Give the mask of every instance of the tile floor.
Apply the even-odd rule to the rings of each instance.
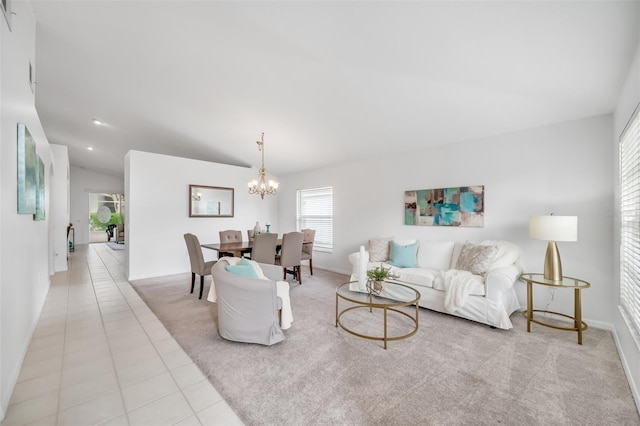
[[[239,419],[128,283],[124,273],[124,250],[113,250],[105,244],[78,245],[69,258],[69,271],[54,275],[44,307],[30,344],[5,418],[0,425],[241,425]]]

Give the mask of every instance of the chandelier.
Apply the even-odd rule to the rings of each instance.
[[[266,176],[266,170],[264,166],[264,131],[261,136],[261,140],[256,142],[259,150],[262,154],[262,162],[261,166],[259,170],[259,175],[258,179],[253,180],[248,183],[249,193],[252,194],[259,194],[263,200],[265,195],[271,195],[276,194],[278,186],[278,182],[271,180],[267,181]]]

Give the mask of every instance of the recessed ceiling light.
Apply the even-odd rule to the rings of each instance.
[[[91,146],[87,146],[87,150],[92,151],[95,149]]]
[[[95,125],[104,125],[105,123],[103,121],[96,118],[93,118],[92,121]]]

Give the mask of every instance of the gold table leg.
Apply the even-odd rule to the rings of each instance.
[[[577,330],[578,336],[578,344],[582,345],[582,326],[581,303],[581,292],[579,288],[574,289],[574,319],[575,317],[574,325]]]
[[[383,348],[386,349],[387,349],[387,308],[385,307],[383,308],[384,312],[384,344]]]
[[[531,281],[527,281],[527,332],[531,332],[531,322],[533,315],[533,300],[532,283]]]
[[[338,320],[339,316],[338,311],[338,300],[339,298],[337,294],[336,295],[336,317],[335,326],[337,329],[338,325]]]

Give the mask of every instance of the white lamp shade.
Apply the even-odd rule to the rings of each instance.
[[[530,238],[549,241],[577,241],[577,224],[578,220],[577,216],[561,216],[550,215],[546,216],[534,216],[530,217],[530,223],[529,230]]]

